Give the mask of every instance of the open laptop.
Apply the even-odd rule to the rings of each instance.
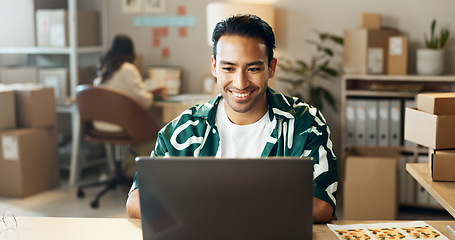
[[[142,226],[144,240],[188,240],[259,239],[264,240],[271,239],[312,239],[312,219],[313,165],[312,160],[304,158],[265,158],[249,159],[215,158],[206,157],[198,158],[177,157],[159,158],[137,157],[136,162],[140,195]]]

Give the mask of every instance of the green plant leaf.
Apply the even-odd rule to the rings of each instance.
[[[278,63],[277,66],[282,70],[285,72],[289,72],[290,71],[288,67],[284,64],[282,64]]]
[[[333,56],[333,51],[331,49],[327,48],[324,48],[322,49],[327,55],[332,56]]]
[[[326,40],[326,39],[330,37],[330,35],[326,33],[320,33],[318,34],[321,41],[322,42]]]
[[[301,66],[299,67],[306,70],[308,69],[308,64],[305,62],[301,60],[297,60],[296,63]]]
[[[343,45],[343,38],[341,37],[336,36],[332,35],[331,36],[330,34],[329,39],[338,44]]]
[[[310,94],[312,98],[312,104],[316,107],[320,109],[321,111],[325,108],[324,107],[323,103],[325,99],[325,102],[337,112],[338,110],[336,106],[335,101],[331,93],[325,89],[321,87],[316,87],[312,89]]]
[[[440,37],[439,46],[438,46],[439,48],[443,48],[447,42],[450,36],[449,30],[445,28],[442,28],[440,32]]]
[[[309,102],[310,104],[319,109],[322,111],[324,106],[323,107],[323,103],[321,99],[320,92],[317,87],[310,90],[310,92],[311,102]]]
[[[432,49],[442,49],[446,44],[447,43],[450,36],[449,30],[446,28],[441,28],[441,29],[438,34],[435,32],[436,26],[436,19],[433,19],[430,28],[431,32],[430,39],[425,33],[424,36],[424,41],[427,48]]]
[[[333,77],[339,76],[338,75],[338,71],[332,68],[328,67],[322,67],[321,70],[325,73]]]
[[[427,48],[432,48],[432,46],[430,40],[427,39],[427,35],[425,33],[424,36],[424,40]]]
[[[431,42],[435,41],[434,40],[434,33],[436,25],[436,19],[433,19],[431,25]]]

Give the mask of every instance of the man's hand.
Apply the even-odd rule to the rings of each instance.
[[[326,223],[330,222],[332,218],[333,208],[330,204],[320,199],[313,197],[313,223]]]
[[[126,210],[129,218],[141,218],[140,208],[139,193],[138,189],[134,189],[129,195],[126,204]]]

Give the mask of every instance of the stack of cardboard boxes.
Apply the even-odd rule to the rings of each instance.
[[[54,94],[57,105],[66,106],[72,102],[71,97],[69,72],[68,68],[40,68],[32,66],[17,66],[13,67],[0,67],[0,84],[40,84],[54,89]],[[92,82],[95,77],[95,69],[92,67],[80,67],[78,73],[79,78],[78,80],[78,84],[92,83]]]
[[[401,124],[401,110],[402,102],[394,100],[387,100],[349,99],[347,103],[348,133],[347,142],[351,146],[344,159],[343,194],[343,218],[353,220],[379,219],[390,220],[395,219],[397,215],[398,201],[397,189],[398,183],[397,171],[398,166],[399,150],[402,145]],[[381,26],[381,13],[360,13],[358,27],[346,29],[343,34],[344,42],[343,62],[344,72],[348,74],[378,74],[407,75],[407,70],[408,41],[406,36],[401,35],[398,30]]]
[[[344,42],[343,62],[344,72],[350,74],[382,74],[403,75],[407,75],[407,65],[408,41],[406,36],[400,35],[398,30],[381,27],[381,14],[377,13],[360,13],[359,26],[355,28],[346,29],[343,34]]]
[[[406,108],[405,117],[404,136],[406,140],[411,141],[429,148],[429,165],[431,169],[432,179],[435,181],[455,181],[455,101],[455,93],[423,93],[417,95],[417,109],[413,108]]]
[[[59,163],[57,153],[57,121],[55,100],[53,88],[44,88],[37,86],[18,85],[7,87],[3,85],[0,88],[0,109],[2,109],[0,116],[0,196],[15,197],[24,197],[58,186],[60,181],[59,170]]]

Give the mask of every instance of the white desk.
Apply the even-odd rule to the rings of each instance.
[[[0,239],[5,240],[31,239],[38,240],[60,240],[64,239],[67,240],[104,239],[115,240],[117,239],[122,240],[126,239],[131,240],[142,240],[142,235],[141,224],[140,220],[135,219],[109,218],[64,218],[42,217],[17,217],[18,223],[18,228],[14,230],[9,230],[0,234]],[[313,240],[338,240],[337,236],[328,228],[326,224],[315,224],[313,227]],[[447,225],[455,225],[455,221],[425,221],[450,239],[453,239],[442,226]],[[350,224],[369,223],[384,222],[386,221],[334,221],[331,223],[341,225]]]

